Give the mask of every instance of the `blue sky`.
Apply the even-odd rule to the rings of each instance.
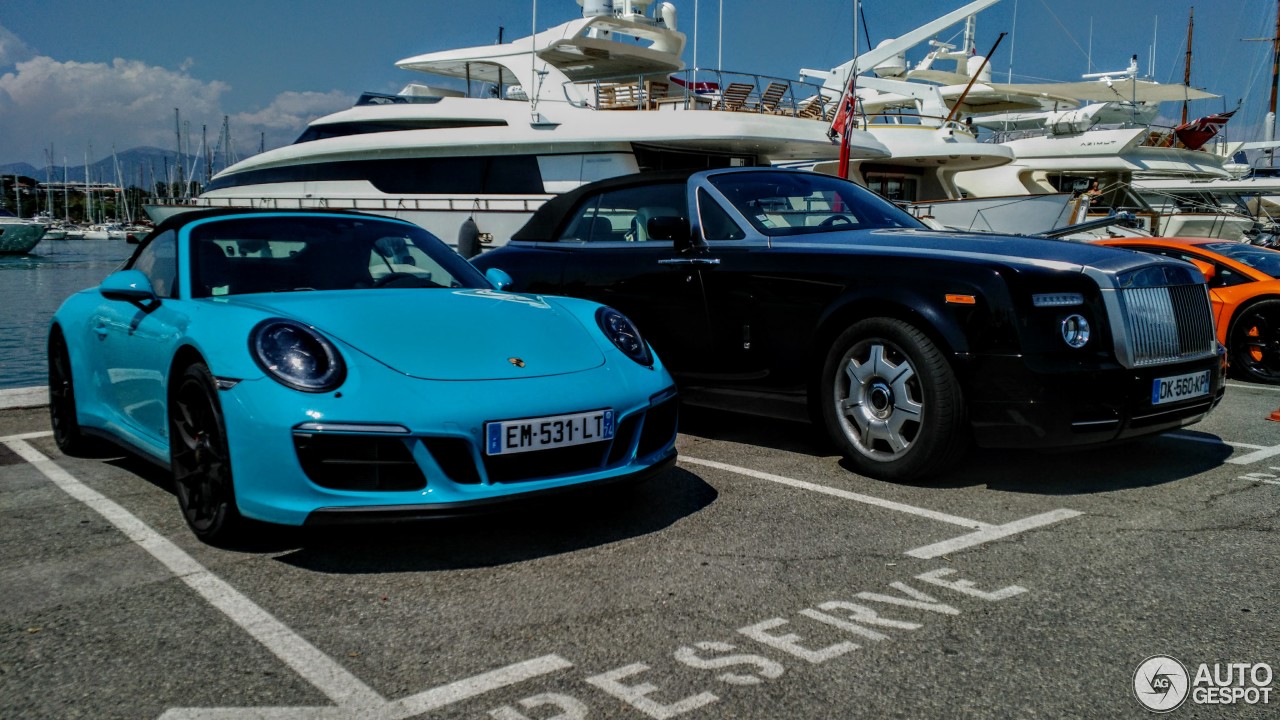
[[[268,148],[292,141],[311,118],[348,106],[364,90],[394,92],[420,75],[395,68],[394,61],[424,52],[495,42],[501,24],[508,40],[529,34],[533,20],[531,0],[372,0],[362,3],[332,0],[223,0],[219,2],[159,1],[5,0],[0,7],[0,163],[27,162],[42,168],[45,147],[77,164],[92,142],[94,159],[138,145],[173,147],[175,106],[197,136],[203,123],[214,138],[227,114],[241,155],[252,151],[264,135]],[[1193,84],[1225,97],[1192,105],[1193,115],[1213,113],[1244,99],[1244,108],[1228,127],[1234,139],[1259,139],[1270,87],[1270,43],[1241,41],[1274,34],[1276,0],[1003,0],[979,15],[977,46],[984,53],[1001,31],[1011,31],[992,60],[997,80],[1007,79],[1011,61],[1014,81],[1073,80],[1090,69],[1119,70],[1137,53],[1142,71],[1162,82],[1181,82],[1188,10],[1196,4]],[[793,78],[801,67],[828,68],[848,60],[852,51],[852,0],[697,0],[697,65],[715,67],[723,4],[723,68]],[[864,0],[863,8],[872,42],[892,37],[962,5],[962,0]],[[539,30],[581,15],[575,0],[538,1]],[[675,0],[681,30],[691,35],[684,59],[693,64],[695,0]],[[1162,115],[1176,117],[1181,107],[1168,104]],[[925,51],[918,49],[907,56],[913,64]],[[1156,67],[1147,67],[1154,41]],[[958,26],[940,36],[945,40],[959,32]]]

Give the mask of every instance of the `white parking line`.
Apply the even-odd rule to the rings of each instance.
[[[1251,384],[1245,384],[1228,382],[1224,384],[1228,387],[1243,389],[1260,390],[1264,390],[1274,392],[1280,392],[1280,387],[1274,386]]]
[[[1234,448],[1258,450],[1267,447],[1265,446],[1227,441],[1217,437],[1192,434],[1180,431],[1164,432],[1163,436],[1208,444],[1223,445],[1227,445]]]
[[[1060,509],[999,525],[995,525],[865,495],[713,461],[681,456],[681,462],[710,467],[806,490],[812,491],[973,529],[977,532],[908,551],[907,555],[923,559],[935,558],[939,556],[1082,515],[1078,510]]]
[[[164,713],[163,718],[408,718],[506,686],[573,666],[570,662],[553,654],[504,667],[390,702],[237,590],[202,566],[194,558],[118,504],[84,484],[18,436],[0,439],[3,443],[69,495],[93,509],[170,570],[196,592],[337,705],[337,707],[297,708],[244,708],[174,709]]]
[[[573,667],[573,663],[553,654],[515,664],[442,686],[394,702],[368,707],[355,707],[185,708],[169,709],[158,720],[361,720],[368,718],[399,720],[413,717],[511,685],[526,681],[549,673]]]
[[[927,518],[941,522],[979,530],[997,527],[990,524],[870,496],[735,466],[708,460],[703,460],[682,455],[679,461],[709,467],[802,489],[821,493],[887,509]]]
[[[35,439],[52,436],[54,432],[50,431],[37,431],[28,433],[2,437],[0,437],[0,442],[7,442],[13,440],[22,440]]]
[[[1079,511],[1067,509],[1059,509],[1043,514],[1029,517],[1002,525],[991,527],[966,535],[908,551],[907,555],[922,559],[930,559],[1022,532],[1082,515]]]
[[[1259,449],[1254,452],[1241,456],[1227,459],[1226,462],[1241,465],[1249,464],[1261,461],[1275,456],[1280,455],[1280,445]]]

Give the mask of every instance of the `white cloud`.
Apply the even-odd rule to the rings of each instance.
[[[298,136],[309,121],[321,116],[350,106],[352,100],[349,95],[336,91],[326,93],[310,92],[285,92],[277,95],[270,105],[258,111],[234,114],[230,119],[233,146],[244,154],[257,151],[261,134],[265,132],[265,145],[267,149],[288,144]]]
[[[4,27],[0,25],[0,68],[10,67],[23,60],[29,59],[34,54],[28,46],[18,37]]]
[[[119,58],[109,64],[60,61],[50,57],[34,55],[20,39],[0,25],[0,67],[12,70],[0,75],[0,163],[27,162],[38,167],[44,166],[44,150],[53,142],[59,165],[64,155],[74,166],[82,161],[91,142],[95,161],[109,154],[113,146],[121,151],[141,146],[172,148],[175,142],[174,109],[178,108],[191,133],[193,152],[198,147],[201,125],[207,126],[211,144],[220,131],[225,111],[223,101],[232,88],[226,82],[197,80],[185,71],[195,63],[187,58],[179,71]],[[265,133],[267,148],[291,142],[312,118],[348,106],[351,99],[339,93],[309,93],[285,92],[262,110],[233,114],[230,120],[235,147],[244,154],[258,149],[260,133]]]

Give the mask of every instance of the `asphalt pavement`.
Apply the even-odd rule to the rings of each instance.
[[[1148,717],[1147,706],[1185,696],[1168,717],[1276,717],[1280,638],[1277,507],[1280,496],[1280,424],[1265,418],[1280,407],[1280,389],[1232,382],[1222,405],[1198,426],[1102,450],[1054,452],[973,451],[941,480],[915,484],[886,483],[855,475],[810,426],[690,408],[681,416],[680,465],[640,486],[587,493],[480,517],[381,527],[266,531],[250,546],[227,550],[201,545],[185,528],[165,473],[132,458],[76,459],[57,452],[44,408],[0,410],[0,718],[329,718],[877,718]]]

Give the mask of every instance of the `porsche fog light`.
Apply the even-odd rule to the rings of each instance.
[[[1088,322],[1082,315],[1074,314],[1064,319],[1061,324],[1061,331],[1064,342],[1072,348],[1082,348],[1088,343],[1090,336],[1090,327]]]
[[[249,342],[251,354],[258,366],[275,380],[291,388],[306,392],[324,392],[337,388],[345,378],[345,366],[337,349],[332,343],[310,327],[294,321],[283,319],[271,319],[259,323],[250,334]]]
[[[647,344],[634,324],[624,315],[616,310],[606,307],[602,307],[596,311],[596,321],[605,335],[617,348],[631,359],[641,365],[648,366],[653,365],[653,358]]]

